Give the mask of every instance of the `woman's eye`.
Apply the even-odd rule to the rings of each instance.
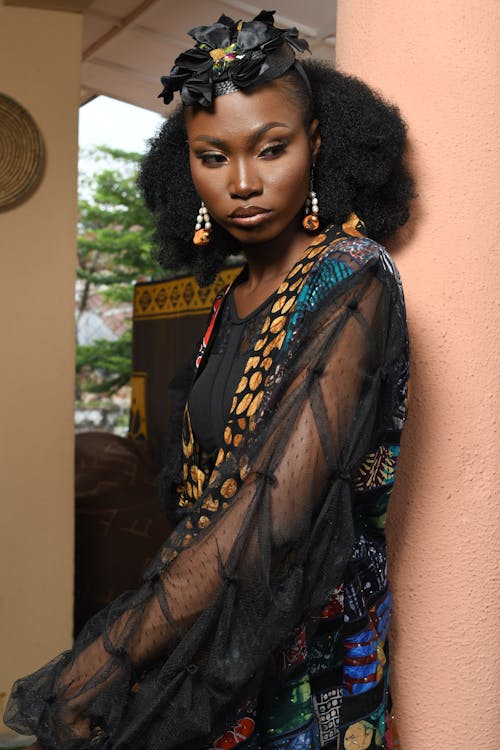
[[[259,156],[269,159],[275,158],[281,155],[286,149],[287,143],[284,142],[276,144],[273,144],[265,148],[260,152]]]
[[[226,158],[223,154],[219,153],[208,153],[201,153],[196,155],[198,159],[200,159],[203,164],[209,166],[217,166],[225,162]]]

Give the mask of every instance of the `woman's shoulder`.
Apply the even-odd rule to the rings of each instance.
[[[387,254],[387,250],[376,241],[368,237],[365,225],[355,214],[351,214],[343,224],[333,224],[327,227],[324,232],[317,237],[311,246],[308,255],[316,260],[315,267],[330,263],[334,260],[340,261],[351,268],[353,272],[368,265],[378,262],[380,258]]]
[[[318,237],[310,247],[306,257],[309,261],[308,278],[303,290],[302,299],[314,300],[316,304],[325,296],[329,296],[334,286],[340,292],[342,288],[356,281],[355,277],[359,276],[369,268],[380,277],[399,289],[402,295],[402,286],[398,270],[389,252],[383,245],[367,236],[365,225],[354,213],[341,225],[331,225]]]
[[[342,225],[330,225],[322,235],[318,236],[311,249],[316,259],[315,265],[319,267],[330,264],[336,261],[342,263],[353,272],[369,265],[378,265],[384,271],[388,272],[399,280],[399,273],[395,263],[386,247],[368,236],[365,224],[355,214],[351,214]]]

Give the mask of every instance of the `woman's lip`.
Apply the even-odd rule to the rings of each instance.
[[[257,214],[264,213],[268,212],[268,209],[255,205],[248,205],[246,206],[241,206],[235,209],[230,215],[231,218],[249,217]]]
[[[256,207],[250,207],[243,209],[238,209],[229,216],[231,222],[240,226],[255,226],[265,221],[271,212],[267,209]]]

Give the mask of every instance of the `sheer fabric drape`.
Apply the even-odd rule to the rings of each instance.
[[[253,427],[212,472],[149,569],[140,590],[126,593],[89,622],[71,649],[34,674],[17,682],[5,717],[8,724],[20,732],[36,734],[45,748],[130,748],[154,750],[201,747],[214,728],[217,716],[244,694],[258,695],[271,656],[303,618],[322,605],[341,580],[354,543],[350,489],[359,462],[394,418],[405,337],[403,300],[398,284],[381,248],[367,240],[356,252],[355,240],[340,240],[320,248],[284,325],[287,336],[270,369],[260,408],[255,411]],[[199,523],[209,502],[219,504],[208,525]],[[236,490],[223,504],[217,501],[229,481]],[[335,265],[343,271],[334,284],[325,271]]]

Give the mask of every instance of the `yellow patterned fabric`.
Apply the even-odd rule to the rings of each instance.
[[[239,265],[238,267],[224,269],[219,272],[213,284],[201,288],[191,275],[159,282],[149,282],[136,285],[134,297],[134,320],[161,319],[186,315],[196,315],[209,312],[215,295],[230,282],[234,279],[240,269]]]

